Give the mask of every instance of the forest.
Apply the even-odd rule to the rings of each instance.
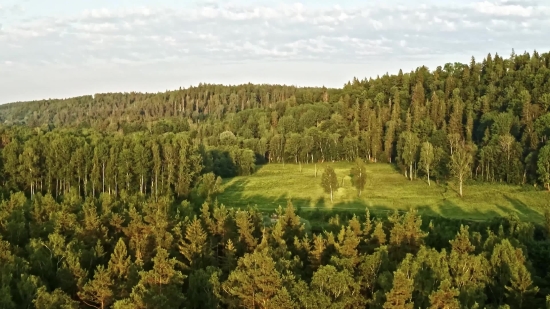
[[[449,63],[431,70],[423,65],[414,71],[360,80],[355,78],[339,89],[305,88],[281,85],[248,85],[229,86],[205,84],[163,93],[110,93],[66,99],[11,103],[0,106],[0,194],[0,308],[541,308],[550,307],[550,207],[543,222],[523,222],[514,215],[482,222],[419,215],[415,209],[385,215],[363,212],[307,213],[295,208],[291,201],[267,214],[256,207],[236,208],[216,202],[225,178],[253,174],[259,166],[276,163],[303,165],[344,161],[355,162],[349,173],[360,195],[364,185],[364,163],[390,163],[411,181],[426,179],[429,186],[456,182],[460,197],[469,181],[506,184],[534,190],[550,190],[550,53],[533,52],[504,58],[496,54],[467,64]],[[319,173],[319,182],[330,201],[338,182],[329,167]]]

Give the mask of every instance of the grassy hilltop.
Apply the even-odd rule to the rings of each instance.
[[[357,190],[352,186],[349,174],[352,163],[326,163],[317,165],[317,179],[315,175],[315,166],[311,164],[303,164],[301,173],[299,165],[292,164],[270,164],[260,167],[254,175],[237,177],[227,180],[224,184],[224,192],[218,196],[218,202],[237,207],[245,207],[249,205],[256,205],[261,209],[272,211],[279,205],[284,206],[289,197],[295,206],[306,210],[347,210],[363,213],[367,206],[373,213],[400,210],[407,210],[412,207],[418,209],[420,213],[460,219],[482,220],[515,212],[523,220],[539,222],[543,219],[544,210],[548,205],[549,193],[518,186],[499,184],[488,184],[470,183],[465,186],[463,199],[459,197],[454,184],[438,184],[434,182],[429,187],[425,179],[408,180],[389,164],[367,164],[367,185],[361,196],[357,196]],[[320,185],[321,177],[324,168],[327,164],[331,164],[337,173],[340,185],[332,204],[329,195],[324,193]]]

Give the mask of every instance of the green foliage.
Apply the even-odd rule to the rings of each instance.
[[[393,286],[390,292],[386,293],[386,301],[383,307],[385,309],[395,308],[404,309],[410,309],[414,308],[414,304],[412,301],[412,296],[414,280],[406,276],[408,275],[399,270],[394,273],[393,283],[392,284]]]
[[[367,176],[365,166],[363,161],[359,158],[357,158],[355,164],[355,165],[351,170],[350,172],[352,179],[353,186],[358,190],[358,195],[361,196],[362,189],[363,190],[364,190],[367,180]]]
[[[223,192],[222,186],[222,180],[220,176],[216,177],[215,173],[211,173],[203,174],[201,177],[198,190],[200,195],[204,198],[210,198],[218,194]]]
[[[321,181],[321,185],[325,193],[330,193],[331,201],[332,203],[333,199],[333,194],[335,190],[337,190],[339,185],[338,180],[336,174],[334,170],[331,166],[327,166],[324,171],[322,175]]]
[[[468,179],[471,175],[471,171],[473,158],[470,152],[465,146],[460,147],[459,145],[451,156],[450,167],[451,172],[458,182],[459,184],[459,194],[462,198],[463,194],[463,190],[462,189],[464,181]]]
[[[71,297],[59,289],[54,290],[53,292],[49,293],[44,286],[43,286],[38,289],[36,297],[33,302],[36,309],[75,309],[79,308],[79,303],[71,299]]]
[[[251,254],[246,254],[238,260],[238,264],[235,270],[231,272],[226,282],[222,283],[222,288],[226,296],[224,302],[233,308],[237,307],[254,308],[261,306],[269,308],[279,292],[282,285],[282,278],[275,268],[275,263],[272,258],[268,255],[267,250],[262,251],[257,251]]]
[[[156,94],[118,93],[2,105],[0,109],[0,183],[0,308],[15,308],[237,308],[541,308],[548,304],[548,236],[547,193],[535,187],[540,184],[550,189],[549,162],[550,53],[503,56],[489,55],[480,62],[447,64],[430,71],[427,67],[374,79],[352,80],[341,89],[303,88],[274,85],[203,85]],[[461,196],[463,184],[472,177],[467,195],[459,199],[450,178],[456,178]],[[419,171],[438,182],[432,187],[415,180]],[[316,167],[325,168],[319,187]],[[332,203],[325,203],[325,194],[330,193]],[[388,163],[395,163],[405,178]]]
[[[539,152],[537,166],[538,167],[537,171],[540,176],[539,175],[540,180],[546,188],[550,191],[550,144],[547,144],[547,145],[541,148]]]
[[[276,308],[361,308],[367,306],[382,308],[440,308],[483,307],[538,308],[544,306],[546,299],[538,292],[548,290],[548,284],[540,277],[547,272],[543,262],[547,257],[548,240],[543,232],[535,239],[535,226],[514,216],[491,222],[455,221],[433,216],[428,226],[415,209],[385,217],[378,214],[373,219],[369,210],[362,216],[340,213],[327,222],[317,218],[311,235],[291,201],[271,212],[273,216],[266,216],[254,208],[236,210],[217,203],[204,203],[199,216],[182,218],[174,200],[146,198],[140,192],[119,198],[105,195],[98,199],[56,201],[36,194],[32,203],[40,209],[31,209],[23,196],[15,194],[1,205],[1,214],[17,210],[32,220],[21,228],[31,230],[31,225],[58,227],[12,243],[2,239],[10,230],[0,229],[0,300],[3,307],[12,308],[31,306],[38,308],[152,308],[253,307]],[[43,217],[39,215],[43,208],[60,211],[64,208],[74,209],[76,221],[66,220],[68,215]],[[342,174],[350,170],[348,166],[339,169]],[[411,183],[398,175],[404,183]]]
[[[433,165],[435,160],[435,153],[433,145],[429,142],[424,142],[421,147],[420,154],[420,164],[421,168],[425,171],[427,175],[428,183],[430,186],[430,169]]]

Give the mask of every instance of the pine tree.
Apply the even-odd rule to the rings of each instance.
[[[387,242],[387,235],[383,227],[383,222],[381,221],[377,221],[375,225],[375,227],[371,237],[372,241],[376,244],[382,246]]]
[[[116,295],[124,297],[127,296],[128,290],[126,286],[126,282],[129,276],[131,262],[130,257],[127,252],[126,244],[120,237],[109,260],[107,269],[111,277],[114,278],[114,287],[117,291]]]
[[[311,266],[314,271],[318,269],[323,263],[323,258],[326,247],[327,246],[326,241],[321,234],[314,234],[313,239],[313,247],[309,254],[309,260],[311,264]]]
[[[359,308],[364,305],[364,300],[359,297],[359,285],[354,279],[351,273],[347,270],[338,271],[338,269],[331,265],[323,265],[313,275],[310,286],[316,301],[316,308]]]
[[[239,236],[239,240],[246,245],[247,249],[250,253],[258,244],[258,239],[254,236],[255,226],[253,221],[252,216],[249,211],[245,211],[237,210],[236,212],[235,219],[238,231]]]
[[[169,258],[168,252],[162,248],[157,248],[155,257],[152,258],[153,266],[152,270],[140,272],[140,281],[135,285],[129,298],[119,301],[114,304],[114,308],[121,309],[140,308],[178,308],[185,300],[184,295],[181,293],[183,282],[186,277],[179,271],[174,269],[178,262],[175,258]]]
[[[459,294],[458,290],[452,287],[450,280],[445,280],[441,282],[438,290],[433,292],[429,297],[431,305],[429,308],[432,309],[460,309],[460,303],[456,298]]]
[[[281,276],[275,268],[275,263],[272,258],[268,255],[267,250],[253,252],[252,254],[247,253],[239,259],[237,267],[229,275],[228,279],[222,285],[222,289],[226,296],[224,302],[231,307],[258,308],[267,308],[269,304],[278,293],[282,284],[282,280]]]
[[[74,300],[68,295],[60,289],[56,289],[52,292],[48,292],[45,286],[41,286],[37,291],[33,303],[36,309],[50,309],[54,308],[65,309],[76,309],[80,308],[78,302]]]
[[[211,252],[207,240],[207,234],[202,227],[201,222],[195,217],[186,228],[185,237],[179,244],[180,253],[186,258],[189,266],[193,269],[201,268],[204,265],[208,265],[207,261],[211,258]]]
[[[393,284],[392,289],[386,295],[386,301],[383,307],[385,309],[412,309],[414,305],[412,301],[413,286],[414,282],[413,279],[408,278],[406,274],[400,270],[394,272]]]
[[[93,279],[87,282],[84,286],[81,292],[78,293],[79,298],[87,305],[99,309],[103,309],[108,308],[113,301],[114,294],[113,291],[113,287],[114,283],[110,276],[110,272],[101,265],[96,268]]]

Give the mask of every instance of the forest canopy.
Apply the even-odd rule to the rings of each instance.
[[[550,53],[533,52],[505,57],[490,54],[479,62],[449,64],[431,70],[423,66],[413,71],[348,82],[340,89],[306,88],[278,85],[251,85],[228,86],[207,84],[161,93],[108,93],[67,99],[12,103],[0,106],[0,177],[2,200],[0,204],[0,308],[434,308],[550,308],[550,210],[542,223],[521,222],[515,215],[484,222],[465,221],[435,217],[422,217],[413,209],[404,213],[382,214],[338,212],[323,214],[296,210],[291,202],[265,214],[252,205],[243,210],[219,204],[215,197],[223,191],[223,178],[253,174],[261,164],[312,164],[341,161],[354,162],[350,175],[359,196],[366,185],[365,163],[393,164],[407,179],[427,178],[426,186],[453,181],[461,188],[468,180],[509,184],[550,191]],[[319,183],[331,198],[340,184],[331,167],[319,171]]]

